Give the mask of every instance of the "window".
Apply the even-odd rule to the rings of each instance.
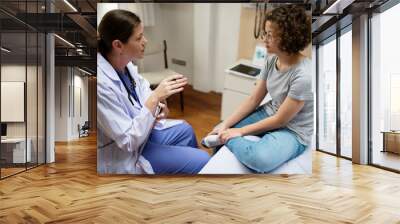
[[[371,139],[372,143],[371,160],[372,164],[400,171],[400,133],[394,132],[400,130],[400,66],[398,53],[400,52],[400,45],[398,41],[400,38],[400,33],[393,27],[398,27],[398,21],[400,21],[400,5],[398,4],[393,7],[379,14],[374,15],[371,19],[371,90],[370,102],[371,106],[370,119],[371,123],[370,127]]]
[[[0,25],[0,40],[1,52],[0,63],[1,99],[9,99],[8,102],[2,101],[0,108],[1,114],[6,115],[1,118],[2,128],[5,124],[7,128],[0,145],[0,178],[4,178],[11,175],[18,173],[45,163],[45,61],[46,57],[45,46],[45,35],[35,28],[24,23],[23,20],[19,20],[1,11],[0,16],[4,21]],[[18,10],[19,16],[25,16],[29,13],[40,13],[44,9],[40,6],[46,5],[44,1],[2,1],[1,7]],[[18,111],[13,110],[9,108],[18,108]],[[9,100],[14,96],[15,101]]]
[[[336,153],[336,40],[334,36],[332,40],[328,41],[324,44],[319,46],[318,51],[318,99],[318,146],[317,146],[320,150],[332,153]]]
[[[341,156],[352,158],[352,38],[351,25],[348,28],[344,30],[342,35],[340,37],[340,136],[340,151]]]

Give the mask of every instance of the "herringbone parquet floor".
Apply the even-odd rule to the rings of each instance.
[[[96,173],[96,139],[92,136],[78,141],[66,143],[58,143],[56,149],[56,163],[40,167],[0,181],[0,223],[174,223],[353,223],[400,223],[400,175],[372,167],[355,165],[348,161],[318,152],[314,153],[313,164],[313,174],[309,176],[298,175],[288,176],[249,175],[217,176],[113,176],[100,177]],[[185,108],[185,116],[190,117],[194,109],[189,106]],[[189,119],[197,131],[196,124]]]

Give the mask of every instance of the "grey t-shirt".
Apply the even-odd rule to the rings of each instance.
[[[268,56],[264,67],[259,75],[259,79],[266,80],[267,86],[267,90],[271,97],[270,101],[263,105],[266,111],[270,116],[274,115],[287,97],[297,100],[304,101],[304,106],[286,126],[289,130],[293,131],[296,135],[301,144],[306,145],[310,144],[313,132],[313,127],[314,117],[313,113],[314,101],[312,89],[312,75],[311,77],[312,64],[310,59],[306,58],[297,64],[292,66],[290,69],[284,72],[278,71],[276,66],[277,58],[276,56]]]

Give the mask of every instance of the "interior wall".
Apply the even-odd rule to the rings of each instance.
[[[222,92],[224,87],[225,71],[227,68],[236,62],[238,55],[239,36],[240,26],[240,17],[242,8],[241,4],[235,3],[218,3],[216,10],[216,18],[215,25],[216,23],[215,36],[215,56],[214,79],[213,81],[214,85],[212,90],[218,92]]]
[[[72,124],[71,134],[73,138],[79,138],[78,125],[82,126],[85,122],[86,121],[88,121],[88,77],[86,76],[82,76],[80,72],[76,69],[74,69],[74,80],[73,84],[74,88],[73,97],[74,101],[73,103],[74,107],[74,111],[73,115]]]
[[[145,33],[149,45],[155,42],[158,43],[165,39],[168,46],[168,63],[170,68],[188,77],[189,84],[193,85],[198,90],[207,92],[212,91],[222,92],[224,79],[225,69],[236,61],[237,55],[241,4],[228,3],[210,4],[198,4],[188,3],[184,4],[170,3],[155,4],[155,25],[145,27]],[[161,65],[150,62],[157,59],[151,55],[144,58],[144,66],[145,70],[155,70]],[[185,61],[185,66],[175,64],[171,63],[173,58]]]
[[[131,11],[139,15],[144,25],[145,36],[148,41],[147,46],[161,44],[163,40],[167,40],[167,55],[169,68],[188,77],[189,84],[192,84],[193,78],[193,3],[188,3],[184,4],[180,3],[147,3],[143,4],[137,3],[100,3],[98,6],[98,24],[102,17],[107,11],[118,8]],[[140,71],[154,71],[162,69],[164,66],[164,59],[160,56],[146,55],[144,59],[137,62]],[[180,65],[171,63],[173,58],[185,61],[187,65]]]
[[[160,13],[156,13],[156,20],[162,20],[157,23],[161,26],[159,30],[157,27],[148,27],[147,29],[155,34],[157,30],[162,33],[161,37],[166,39],[168,47],[168,60],[169,68],[188,77],[189,84],[193,84],[193,42],[197,39],[194,35],[193,19],[194,21],[193,12],[193,3],[165,3],[159,5],[161,6],[154,9],[160,10]],[[186,65],[184,66],[171,63],[173,58],[185,61]],[[150,38],[155,35],[149,35]],[[161,42],[163,40],[157,39]]]
[[[89,105],[88,96],[89,95],[88,88],[88,77],[84,76],[79,70],[69,67],[56,67],[55,72],[56,72],[55,83],[56,87],[55,96],[55,122],[56,126],[55,141],[68,141],[79,137],[78,124],[81,126],[88,120],[88,103]]]
[[[211,4],[208,9],[205,5],[195,4],[195,11],[194,32],[195,36],[194,41],[194,88],[198,90],[206,92],[211,91],[222,92],[224,87],[225,70],[235,63],[238,55],[238,49],[240,22],[241,4],[227,3]]]
[[[27,121],[23,122],[7,122],[7,137],[25,137],[25,127],[27,123],[27,133],[37,133],[37,127],[36,123],[37,119],[37,108],[44,105],[37,105],[37,97],[36,86],[37,80],[32,76],[36,76],[36,66],[29,66],[14,64],[6,64],[1,66],[1,81],[19,81],[27,83],[27,93],[26,95],[27,107],[30,113],[27,113]],[[28,72],[28,82],[25,81],[26,76],[26,72]],[[2,110],[6,110],[8,108],[2,108]]]
[[[36,162],[43,163],[44,161],[44,116],[43,112],[44,104],[44,93],[42,67],[34,65],[7,64],[3,64],[1,67],[2,81],[17,81],[25,83],[26,90],[24,107],[22,108],[24,114],[26,112],[26,120],[23,122],[7,122],[7,137],[12,138],[25,138],[25,136],[29,139],[32,162]],[[6,110],[10,108],[1,108],[1,110]]]
[[[167,45],[168,62],[169,68],[188,77],[189,84],[193,85],[195,89],[206,92],[211,91],[223,92],[225,69],[234,63],[238,57],[238,48],[240,24],[242,24],[240,15],[242,4],[234,3],[204,4],[184,3],[159,3],[150,8],[154,11],[151,24],[144,21],[145,27],[145,36],[148,41],[148,46],[160,43],[166,39]],[[148,54],[143,60],[137,63],[141,67],[140,71],[154,71],[163,67],[163,60]],[[185,65],[172,64],[172,59],[176,59],[184,61]],[[138,4],[133,7],[125,7],[123,8],[136,12]],[[121,4],[117,5],[110,4],[109,9],[122,6]],[[252,46],[251,52],[255,49]],[[142,20],[146,20],[145,16]],[[102,14],[105,13],[103,9]]]
[[[262,44],[262,41],[254,38],[254,26],[255,14],[256,10],[255,8],[245,7],[243,6],[241,10],[240,19],[239,43],[238,50],[238,54],[237,59],[247,59],[251,60],[253,56],[254,52],[254,50],[257,44]]]
[[[194,29],[194,53],[193,51],[194,58],[193,65],[194,63],[193,76],[193,88],[199,91],[206,92],[211,91],[214,87],[213,83],[214,77],[214,64],[215,60],[214,47],[215,42],[211,38],[214,33],[215,22],[214,18],[215,14],[215,5],[208,3],[200,4],[202,3],[194,4],[194,19],[193,23]]]
[[[55,126],[55,141],[69,141],[69,125],[68,120],[70,116],[69,103],[70,98],[69,94],[70,90],[70,71],[68,67],[55,67]]]
[[[162,41],[166,39],[166,35],[163,31],[163,17],[161,14],[160,4],[155,4],[153,8],[154,12],[154,17],[152,26],[144,26],[144,35],[147,40],[144,59],[140,60],[137,64],[139,67],[139,72],[147,72],[156,71],[160,70],[164,68],[164,61],[163,56],[161,52],[157,55],[148,55],[149,49],[154,49],[155,45],[161,46]],[[170,53],[170,47],[168,42],[168,53]],[[141,18],[142,21],[146,23],[145,18]],[[128,3],[125,5],[133,5]]]
[[[38,154],[43,156],[39,156],[38,161],[41,164],[46,162],[45,159],[46,148],[45,147],[45,132],[46,126],[45,121],[46,117],[45,110],[46,110],[45,105],[45,100],[46,86],[45,82],[46,78],[43,70],[42,66],[38,67],[39,72],[38,81]]]

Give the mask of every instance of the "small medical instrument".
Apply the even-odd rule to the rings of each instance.
[[[117,71],[116,71],[120,79],[128,93],[128,98],[132,105],[135,105],[130,97],[131,95],[137,103],[142,107],[142,104],[141,104],[139,99],[137,95],[135,90],[136,86],[136,82],[135,81],[131,76],[128,70],[125,67],[126,75],[128,76],[129,82],[130,83],[126,84],[122,76],[125,74],[121,74]]]
[[[268,0],[266,0],[264,3],[264,7],[262,7],[262,3],[256,3],[256,12],[254,26],[254,35],[255,39],[258,39],[260,36],[260,34],[264,28],[263,25],[263,24],[267,10],[267,8]]]
[[[243,64],[239,64],[231,68],[230,69],[230,70],[236,72],[247,75],[255,77],[260,74],[261,69],[247,65]]]

